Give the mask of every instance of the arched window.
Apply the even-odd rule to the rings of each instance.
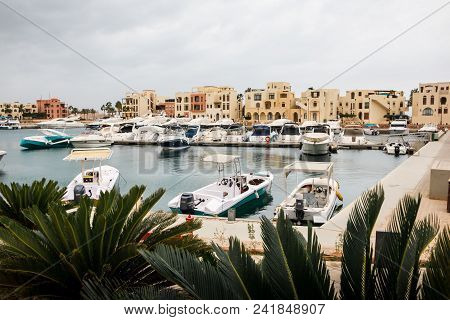
[[[276,114],[275,112],[275,119],[278,120],[276,119],[281,119],[281,114],[277,112]]]
[[[260,103],[258,103],[260,102],[256,103],[256,108],[260,108]]]
[[[294,111],[293,118],[294,122],[298,122],[299,118],[298,120],[298,114],[295,112]]]
[[[434,96],[431,96],[430,103],[432,105],[434,105]]]
[[[273,115],[270,111],[267,116],[267,120],[273,120]]]
[[[252,118],[251,113],[247,113],[246,118],[247,120],[251,120]]]
[[[426,105],[427,104],[427,100],[426,96],[423,96],[423,105]]]
[[[255,112],[253,115],[253,119],[256,121],[260,120],[259,119],[259,117],[258,113]]]
[[[266,115],[263,111],[260,115],[260,119],[261,121],[265,121],[266,119]]]
[[[433,109],[431,108],[425,108],[424,110],[423,108],[422,115],[425,116],[432,116],[433,114]]]

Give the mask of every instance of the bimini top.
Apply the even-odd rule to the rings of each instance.
[[[237,159],[239,159],[239,156],[230,155],[220,154],[217,154],[213,155],[209,155],[203,158],[202,160],[205,162],[211,162],[220,164],[224,164],[229,163]]]
[[[296,171],[311,173],[323,173],[329,176],[331,175],[333,167],[333,163],[331,162],[312,162],[300,161],[296,161],[289,165],[284,168],[284,172],[286,179],[290,173]]]
[[[111,159],[112,151],[110,148],[77,148],[72,150],[70,154],[63,159],[63,160],[68,161],[99,161]]]

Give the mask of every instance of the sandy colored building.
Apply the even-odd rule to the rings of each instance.
[[[157,96],[155,90],[144,90],[141,92],[137,92],[127,93],[125,98],[122,99],[122,111],[121,115],[125,118],[131,118],[139,116],[144,116],[156,112]]]
[[[161,113],[164,112],[164,113],[167,117],[171,117],[171,118],[175,117],[175,99],[167,99],[169,98],[162,99],[162,98],[158,96],[158,103],[156,106],[156,111],[157,113]]]
[[[353,115],[363,123],[374,123],[379,124],[384,123],[388,123],[388,115],[402,115],[406,110],[406,105],[403,91],[389,90],[352,90],[346,91],[346,95],[339,98],[339,113],[344,114]]]
[[[301,96],[299,100],[301,109],[301,116],[302,122],[306,120],[312,121],[325,122],[332,119],[337,119],[338,115],[339,99],[339,89],[309,89],[301,93]]]
[[[191,92],[177,92],[175,95],[175,117],[190,117],[191,103]]]
[[[450,106],[450,82],[437,82],[435,83],[423,83],[419,84],[418,92],[413,93],[412,100],[412,123],[420,125],[430,123],[444,125],[450,125],[450,116],[449,112]]]
[[[0,116],[13,117],[11,118],[19,119],[23,119],[24,117],[28,117],[32,114],[34,114],[38,113],[38,109],[37,105],[32,103],[27,103],[14,102],[10,103],[0,103]]]
[[[245,91],[245,119],[251,123],[266,123],[277,119],[286,118],[290,119],[296,122],[300,120],[302,110],[296,103],[295,95],[291,88],[290,84],[286,82],[268,82],[265,89],[254,89],[250,88]]]
[[[68,109],[65,103],[60,100],[61,99],[55,98],[51,98],[49,99],[41,99],[36,101],[37,109],[38,109],[38,113],[46,114],[46,118],[48,119],[59,118],[63,118],[68,116]]]

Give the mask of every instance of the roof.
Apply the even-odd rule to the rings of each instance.
[[[202,160],[205,162],[211,162],[215,163],[224,164],[229,163],[235,160],[235,159],[239,159],[239,156],[230,155],[220,154],[215,154],[213,155],[209,155],[203,158]]]
[[[284,173],[286,178],[291,172],[297,171],[311,173],[325,173],[330,176],[333,168],[333,163],[331,162],[314,162],[300,161],[296,161],[289,165],[284,168]]]
[[[112,150],[109,148],[93,148],[85,149],[79,148],[81,149],[73,149],[70,154],[63,159],[63,160],[68,161],[85,161],[106,160],[110,159],[112,154]]]

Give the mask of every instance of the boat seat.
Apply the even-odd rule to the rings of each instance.
[[[303,195],[305,202],[306,207],[309,207],[314,208],[318,207],[318,201],[316,197],[315,198],[315,194],[311,193],[304,193]]]

